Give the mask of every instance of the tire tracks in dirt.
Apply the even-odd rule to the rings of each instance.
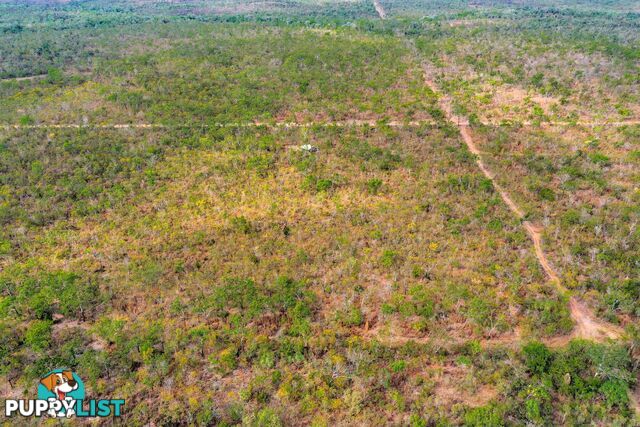
[[[383,7],[379,0],[375,0],[373,1],[375,9],[379,16],[382,20],[386,19],[386,12]]]
[[[393,120],[389,121],[379,120],[350,119],[352,120],[334,121],[284,122],[262,122],[258,121],[248,122],[221,122],[209,124],[191,125],[169,125],[154,123],[127,123],[105,124],[44,123],[31,125],[9,124],[0,124],[0,130],[21,129],[113,129],[151,129],[158,128],[162,129],[181,128],[252,128],[263,127],[272,129],[289,128],[334,127],[366,126],[375,127],[386,126],[396,128],[412,128],[424,126],[442,126],[441,122],[432,120],[408,121]],[[615,122],[579,122],[578,126],[611,126],[618,127],[636,125],[640,125],[640,121]],[[543,127],[558,126],[569,126],[573,124],[566,122],[545,122],[538,124],[526,122],[518,122],[519,126],[539,126]],[[479,121],[484,126],[502,126],[499,123],[488,121]],[[480,150],[478,154],[484,154]]]
[[[438,104],[443,111],[446,119],[458,129],[468,149],[475,157],[477,165],[485,177],[490,180],[503,201],[522,223],[525,230],[532,241],[536,258],[550,280],[561,293],[570,294],[562,282],[558,274],[549,261],[542,244],[543,229],[527,220],[523,211],[513,200],[508,193],[497,181],[494,174],[484,163],[481,152],[477,147],[472,136],[468,119],[454,114],[450,97],[444,95],[436,83],[431,68],[427,62],[420,61],[422,65],[424,83],[438,98]],[[618,326],[608,323],[596,318],[588,307],[574,296],[569,295],[569,309],[575,325],[572,333],[564,337],[559,337],[555,340],[566,341],[575,338],[582,338],[600,342],[609,339],[620,338],[623,334],[622,329]],[[421,58],[420,54],[413,41],[404,34],[398,32],[397,35],[404,40],[412,52],[415,58]],[[379,0],[372,0],[381,19],[385,18],[386,14]]]
[[[446,119],[457,127],[465,143],[470,151],[475,157],[477,165],[484,175],[489,179],[504,202],[513,213],[520,219],[525,230],[533,242],[536,257],[549,279],[561,293],[569,293],[563,284],[558,274],[549,261],[543,249],[542,240],[543,229],[524,219],[525,215],[519,207],[511,198],[504,188],[496,181],[495,176],[485,165],[482,158],[482,154],[475,144],[470,128],[468,119],[457,117],[453,113],[450,99],[442,95],[440,89],[431,75],[429,65],[423,62],[423,77],[426,85],[438,96],[440,108],[445,112]],[[620,327],[597,319],[586,305],[571,294],[569,298],[569,307],[574,326],[572,333],[568,335],[545,340],[546,344],[553,347],[565,346],[571,339],[580,338],[601,341],[612,339],[617,339],[623,336],[623,332]],[[627,394],[632,408],[636,414],[640,413],[640,387],[636,391],[628,390]],[[512,345],[520,341],[520,334],[516,333],[511,337],[496,342],[501,345]],[[416,58],[421,58],[416,46],[402,33],[401,37],[406,41]],[[385,19],[386,14],[378,0],[373,1],[381,19]],[[404,341],[400,336],[400,341]]]
[[[522,222],[523,227],[532,241],[536,258],[550,280],[562,294],[571,294],[563,284],[557,272],[550,262],[543,248],[542,240],[543,228],[525,219],[525,215],[521,208],[516,204],[507,192],[497,181],[494,174],[484,163],[482,155],[475,142],[467,119],[453,114],[451,98],[443,95],[432,76],[431,69],[428,64],[423,63],[424,81],[428,88],[438,96],[438,103],[448,121],[457,127],[468,149],[475,157],[477,165],[485,177],[489,179],[505,204]],[[588,307],[574,295],[569,296],[569,307],[572,318],[575,324],[572,334],[562,339],[582,338],[600,342],[610,339],[620,338],[624,333],[619,326],[608,323],[596,318]],[[405,37],[405,39],[416,56],[419,57],[419,53],[413,43]]]
[[[432,120],[414,121],[349,119],[340,121],[324,121],[290,122],[283,121],[277,122],[263,122],[259,121],[243,122],[220,122],[207,124],[193,125],[169,125],[154,123],[131,123],[109,124],[76,124],[70,123],[48,124],[44,123],[40,124],[23,125],[17,124],[0,124],[0,129],[4,130],[19,129],[83,129],[87,128],[92,129],[161,129],[184,128],[256,128],[262,127],[271,129],[290,128],[335,127],[351,127],[358,126],[381,127],[386,126],[396,128],[430,126],[440,126],[440,122]]]

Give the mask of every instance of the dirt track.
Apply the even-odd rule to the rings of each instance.
[[[386,19],[386,13],[380,2],[380,0],[374,0],[374,6],[376,10],[376,11],[381,19]]]
[[[476,156],[476,163],[484,175],[493,183],[494,187],[510,210],[520,219],[524,219],[524,213],[495,179],[495,175],[484,164],[481,153],[475,143],[466,119],[455,115],[452,110],[451,101],[448,97],[442,95],[430,74],[430,68],[424,64],[424,76],[425,84],[435,93],[440,96],[439,101],[440,107],[444,112],[447,120],[457,126],[464,141],[470,152]],[[610,338],[619,338],[622,334],[622,330],[618,326],[606,323],[597,319],[585,305],[571,295],[569,302],[569,306],[572,318],[576,324],[571,337],[591,339],[596,341],[600,341]],[[524,220],[522,224],[533,243],[535,254],[541,266],[551,281],[561,292],[566,293],[567,289],[563,286],[558,274],[549,261],[543,249],[542,242],[542,228],[533,224],[529,221]]]
[[[542,244],[543,228],[523,219],[525,215],[521,208],[515,203],[505,189],[496,181],[494,173],[486,166],[482,158],[482,154],[477,147],[472,135],[468,119],[454,114],[451,100],[448,96],[444,96],[435,81],[432,69],[428,63],[422,63],[424,83],[439,97],[439,106],[444,113],[446,119],[458,128],[463,140],[471,153],[475,155],[477,165],[486,178],[490,180],[503,201],[514,214],[520,219],[525,230],[533,242],[535,255],[549,279],[561,293],[569,293],[562,283],[558,274],[549,261]],[[573,332],[569,336],[557,338],[562,341],[574,338],[583,338],[598,341],[618,338],[623,335],[622,329],[618,326],[604,322],[596,318],[588,307],[574,296],[570,296],[569,305],[571,316],[575,324]],[[420,57],[418,50],[411,40],[400,33],[416,57]]]
[[[37,75],[22,77],[12,78],[0,79],[0,82],[17,81],[24,81],[35,80],[44,78],[48,76],[48,74],[39,74],[41,75]]]
[[[597,341],[620,338],[624,333],[620,327],[606,323],[595,318],[590,309],[572,295],[569,300],[569,309],[575,325],[571,334],[563,337],[556,337],[546,341],[549,346],[564,346],[571,338],[583,338]],[[478,149],[470,132],[468,120],[462,120],[453,114],[450,101],[444,97],[440,96],[439,103],[449,121],[457,126],[465,143],[470,151],[476,156],[476,163],[486,177],[491,180],[496,190],[510,210],[520,219],[525,219],[522,211],[503,188],[494,180],[494,175],[484,164],[481,153]],[[563,293],[567,291],[557,273],[548,260],[542,246],[542,230],[529,221],[523,221],[523,226],[533,242],[536,256],[540,264],[552,283]],[[640,413],[640,388],[634,391],[630,390],[627,393],[630,401],[630,405],[636,414]],[[430,68],[423,63],[425,84],[436,94],[442,94],[429,72]],[[378,0],[373,0],[381,20],[385,18],[384,10]],[[505,342],[499,344],[513,344],[521,340],[517,332]],[[418,58],[419,53],[413,43],[404,37]],[[627,124],[637,124],[635,120]]]
[[[348,120],[328,122],[320,121],[298,122],[262,122],[258,121],[248,122],[231,122],[193,125],[177,126],[152,123],[131,123],[109,124],[85,124],[63,123],[53,124],[45,123],[29,125],[11,124],[0,124],[0,130],[19,129],[79,129],[83,128],[104,129],[138,129],[171,128],[189,127],[196,128],[242,128],[263,127],[275,129],[280,128],[334,127],[363,126],[377,127],[382,125],[399,128],[406,128],[426,126],[442,126],[441,122],[432,120],[410,121],[402,121],[396,120],[386,121],[353,119]],[[577,122],[582,126],[626,126],[640,124],[640,121],[632,120],[621,122]],[[469,131],[468,122],[457,123],[463,136],[468,135]],[[567,126],[572,125],[564,122],[544,122],[539,126]],[[488,126],[500,126],[500,124],[481,120],[481,124]],[[517,124],[524,126],[537,126],[537,124],[523,122]],[[476,150],[474,154],[484,154],[480,151]]]
[[[572,296],[569,300],[569,307],[575,327],[571,337],[586,338],[596,341],[600,341],[610,338],[619,338],[622,334],[622,330],[617,326],[598,320],[591,312],[587,306]],[[473,139],[467,120],[452,114],[451,101],[447,96],[440,96],[440,107],[444,112],[447,120],[457,126],[467,147],[476,157],[476,163],[485,176],[490,179],[501,198],[513,213],[520,219],[524,219],[524,213],[495,179],[495,175],[485,166],[480,152]],[[549,261],[542,247],[542,228],[528,221],[523,221],[522,225],[533,242],[536,257],[551,282],[564,294],[568,290],[563,286],[559,276]],[[424,77],[426,85],[435,93],[440,95],[440,91],[430,75],[430,67],[424,66]]]
[[[436,121],[399,121],[393,120],[384,122],[375,120],[363,120],[353,119],[349,120],[326,122],[319,122],[315,121],[303,122],[262,122],[258,121],[246,122],[231,122],[194,125],[184,126],[186,127],[201,128],[252,128],[256,127],[277,128],[302,128],[319,126],[320,127],[336,127],[365,126],[376,127],[380,126],[399,127],[419,127],[427,125],[437,126],[442,124]],[[94,124],[75,124],[71,123],[51,124],[46,124],[21,125],[15,124],[0,125],[0,129],[79,129],[83,128],[104,129],[150,129],[157,128],[161,129],[172,128],[180,128],[180,125],[169,125],[149,123]]]

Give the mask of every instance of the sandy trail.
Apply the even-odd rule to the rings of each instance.
[[[563,293],[567,291],[557,273],[548,260],[542,246],[542,228],[535,225],[524,219],[524,213],[501,186],[496,182],[494,175],[485,165],[482,159],[482,153],[478,149],[470,132],[468,120],[454,115],[452,109],[450,99],[442,96],[438,86],[430,74],[430,67],[423,63],[423,74],[425,83],[439,98],[439,103],[448,121],[457,126],[464,141],[471,153],[475,155],[477,165],[484,175],[493,183],[494,187],[509,208],[519,219],[523,220],[522,224],[533,243],[535,254],[541,266],[553,284]],[[590,309],[575,297],[571,296],[569,300],[569,307],[572,318],[575,324],[572,333],[568,335],[545,340],[546,345],[557,347],[566,345],[568,341],[574,338],[581,338],[599,341],[619,338],[624,334],[620,327],[596,319]],[[627,392],[631,406],[635,413],[640,413],[640,388],[634,391],[630,390]],[[499,345],[512,345],[520,342],[520,335],[516,333],[510,337],[498,341]],[[419,53],[411,40],[403,36],[413,51],[415,56],[419,58]],[[376,7],[381,18],[384,19],[385,14],[378,0],[374,0]],[[639,120],[630,120],[625,124],[640,124]]]
[[[374,6],[376,10],[376,11],[381,19],[386,19],[386,12],[383,7],[379,0],[374,0]]]
[[[373,120],[351,119],[352,120],[334,121],[284,122],[262,122],[258,121],[248,122],[231,122],[194,125],[168,125],[153,123],[90,124],[61,123],[57,124],[44,123],[31,125],[9,124],[0,124],[0,129],[4,130],[15,129],[79,129],[83,128],[106,129],[121,129],[184,128],[250,128],[254,127],[279,128],[335,127],[364,126],[377,127],[382,125],[397,128],[408,128],[426,126],[441,126],[442,122],[430,120],[417,120],[403,121],[397,120],[385,121]],[[640,120],[631,120],[622,122],[577,122],[582,126],[610,126],[617,127],[635,125],[640,125]],[[541,124],[523,122],[517,124],[523,126],[571,126],[575,124],[565,122],[545,122]],[[468,122],[459,122],[457,124],[463,137],[472,141],[469,131]],[[479,122],[486,126],[502,126],[498,123],[483,121]],[[480,155],[484,153],[476,149],[473,154]]]
[[[442,96],[439,88],[431,77],[430,68],[427,64],[423,65],[425,83],[435,94],[439,95],[439,106],[444,111],[446,119],[457,126],[464,141],[470,152],[475,155],[477,165],[487,179],[492,181],[494,187],[504,202],[519,219],[523,220],[522,224],[533,243],[535,254],[541,266],[551,281],[563,294],[568,290],[563,286],[558,274],[549,261],[542,245],[542,228],[524,219],[524,213],[521,209],[512,199],[506,191],[495,179],[494,173],[486,167],[482,159],[482,155],[475,143],[467,119],[455,115],[452,110],[451,99],[446,96]],[[596,318],[591,312],[586,305],[571,295],[569,302],[569,306],[572,318],[575,323],[574,331],[569,338],[584,338],[596,341],[602,341],[609,338],[615,339],[623,335],[620,327],[606,323]]]
[[[475,142],[471,132],[468,118],[455,115],[453,111],[451,98],[443,94],[433,78],[434,71],[429,63],[423,62],[423,77],[426,85],[438,98],[439,106],[444,113],[446,119],[458,128],[463,140],[471,153],[475,156],[477,165],[485,177],[489,179],[505,204],[521,221],[524,228],[533,243],[536,257],[549,279],[561,293],[568,293],[555,269],[549,261],[542,244],[543,228],[524,219],[525,215],[521,208],[516,204],[507,192],[495,179],[495,175],[484,163],[482,155]],[[563,341],[575,338],[583,338],[598,341],[619,338],[624,334],[621,327],[597,319],[586,305],[574,296],[570,296],[569,305],[571,316],[575,324],[573,332],[569,336],[557,338]],[[416,58],[420,58],[420,54],[412,40],[401,34]]]
[[[66,123],[56,124],[42,124],[22,125],[16,124],[4,125],[0,125],[0,129],[80,129],[84,128],[105,129],[150,129],[157,128],[161,129],[186,127],[195,128],[253,128],[257,127],[278,128],[334,127],[367,126],[373,127],[384,126],[401,128],[406,127],[437,126],[442,124],[434,120],[414,121],[399,121],[395,120],[387,121],[370,120],[350,119],[352,120],[318,122],[320,121],[298,122],[263,122],[259,121],[245,122],[224,122],[188,126],[145,123],[100,124],[70,124]]]
[[[48,74],[39,74],[41,75],[25,76],[27,77],[10,78],[0,79],[0,82],[17,81],[24,81],[35,80],[44,78],[48,76]]]

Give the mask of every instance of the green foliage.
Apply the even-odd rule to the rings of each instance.
[[[495,307],[492,306],[491,302],[484,299],[480,297],[473,297],[469,303],[469,307],[467,312],[468,316],[472,319],[478,324],[482,326],[487,326],[491,325],[494,321],[495,313]]]
[[[360,309],[356,307],[352,307],[346,311],[343,317],[343,323],[347,326],[351,326],[356,327],[361,326],[364,322],[364,315]]]
[[[233,217],[231,220],[231,224],[234,229],[244,234],[250,234],[254,229],[250,222],[247,218],[243,216]]]
[[[523,393],[525,400],[525,415],[528,421],[537,425],[544,424],[545,419],[551,412],[551,397],[548,382],[545,382],[537,384],[530,384]]]
[[[493,192],[493,185],[491,181],[476,175],[464,174],[466,175],[448,175],[446,182],[441,182],[439,185],[444,189],[451,193],[471,191],[477,190],[482,192],[489,193]]]
[[[244,325],[261,314],[269,312],[276,314],[279,322],[288,321],[295,335],[306,331],[305,322],[311,316],[315,300],[315,296],[306,289],[304,282],[298,282],[285,277],[281,277],[269,286],[260,286],[252,280],[232,278],[224,280],[222,284],[216,287],[211,295],[202,302],[197,309],[199,311],[212,310],[219,316],[233,322],[239,322],[238,325]]]
[[[29,346],[34,352],[43,351],[49,348],[51,344],[52,322],[49,320],[33,320],[31,323],[25,333],[24,340],[27,346]]]
[[[535,332],[544,336],[549,336],[570,331],[573,325],[567,304],[567,298],[559,296],[552,298],[538,298],[528,299],[524,301],[524,306],[528,312],[528,316],[531,322],[530,329]]]
[[[553,190],[549,188],[543,187],[538,189],[538,193],[539,197],[543,200],[550,201],[555,201],[556,197]]]
[[[374,194],[374,195],[378,193],[383,184],[382,180],[381,180],[377,178],[373,178],[373,179],[368,180],[366,184],[368,189],[369,193]]]
[[[435,66],[434,78],[457,113],[467,115],[486,166],[534,224],[545,224],[544,248],[576,296],[584,293],[596,314],[633,324],[638,312],[636,203],[637,126],[574,126],[588,116],[611,122],[631,115],[637,102],[637,18],[622,0],[597,4],[580,1],[476,4],[471,10],[465,2],[383,2],[390,19],[377,20],[372,1],[258,3],[249,6],[234,1],[168,3],[101,1],[0,6],[0,77],[35,76],[29,79],[0,82],[0,121],[9,124],[75,123],[75,129],[33,127],[0,131],[0,372],[13,390],[30,388],[44,371],[70,365],[98,395],[123,395],[137,404],[125,417],[129,425],[259,425],[399,422],[414,425],[538,425],[631,424],[628,391],[636,384],[635,345],[577,342],[553,350],[533,341],[518,351],[511,341],[517,329],[526,337],[556,336],[572,330],[568,300],[543,282],[527,237],[477,167],[456,126],[446,123],[435,93],[424,86],[422,60]],[[298,127],[231,125],[275,120],[317,123]],[[467,396],[495,389],[489,404],[469,409]],[[359,118],[376,121],[376,125],[323,126]],[[164,127],[107,127],[114,123],[154,123]],[[514,125],[487,126],[485,118],[514,120]],[[449,386],[456,403],[434,395]],[[434,124],[399,126],[406,120],[432,120]],[[313,153],[295,149],[308,143],[321,149]],[[536,126],[542,120],[569,122],[565,125]],[[484,346],[485,338],[508,344]]]
[[[490,404],[488,405],[471,409],[465,414],[464,423],[466,426],[489,427],[497,427],[505,425],[505,422],[503,416],[503,409],[499,406],[495,404]]]
[[[565,212],[562,218],[562,222],[567,226],[574,225],[576,225],[580,223],[580,213],[575,210],[570,210],[566,212]]]
[[[330,179],[326,178],[320,178],[314,175],[307,175],[304,180],[303,184],[303,188],[313,192],[317,192],[319,193],[326,192],[330,190],[337,185]]]
[[[402,360],[396,360],[391,363],[390,367],[392,372],[396,373],[400,373],[406,369],[406,362]]]
[[[599,391],[605,382],[609,380],[618,381],[615,385],[611,384],[606,386],[602,389],[613,396],[617,393],[613,390],[627,385],[631,379],[629,368],[629,357],[624,348],[619,346],[604,346],[584,341],[572,341],[566,350],[560,352],[554,359],[549,370],[555,386],[564,393],[576,396],[582,396]]]
[[[117,103],[135,113],[139,112],[147,108],[150,104],[149,99],[143,92],[139,91],[134,91],[122,90],[122,91],[114,93],[108,96],[106,100]]]
[[[268,408],[265,408],[258,411],[257,413],[249,415],[243,418],[243,424],[252,427],[280,427],[283,425],[279,417],[273,410]]]
[[[47,77],[46,79],[47,83],[52,84],[58,84],[62,83],[64,79],[64,75],[62,71],[60,69],[52,67],[47,70]]]
[[[427,319],[431,318],[434,314],[434,310],[435,304],[432,296],[423,286],[415,285],[410,288],[409,293],[411,302],[413,305],[413,312],[417,315],[421,316]]]
[[[383,148],[373,145],[368,142],[353,138],[342,141],[341,148],[346,156],[365,162],[374,166],[378,169],[384,171],[392,170],[398,167],[402,160],[401,156],[392,150],[391,149]]]
[[[215,357],[210,357],[211,362],[217,369],[223,373],[228,373],[232,371],[237,367],[238,363],[238,349],[232,346],[224,349],[219,352]]]
[[[607,156],[601,153],[595,152],[597,153],[593,153],[589,154],[589,159],[594,163],[598,165],[603,167],[610,166],[611,164],[611,159]]]
[[[16,331],[14,323],[4,322],[0,322],[0,375],[7,375],[17,361],[15,357],[20,347],[20,337],[18,331]]]
[[[247,160],[247,165],[249,169],[255,170],[260,176],[265,177],[273,167],[274,163],[273,157],[266,155],[259,155],[251,157]]]
[[[385,249],[381,255],[379,261],[381,266],[385,267],[386,268],[390,268],[394,266],[398,260],[399,256],[397,252],[393,250],[387,249]]]
[[[27,132],[13,134],[4,141],[5,150],[0,158],[0,169],[6,172],[0,174],[0,188],[6,188],[7,194],[2,196],[7,210],[4,216],[0,210],[0,221],[7,223],[18,220],[28,224],[45,225],[73,214],[83,216],[98,212],[121,203],[130,189],[139,187],[134,180],[124,185],[126,180],[136,177],[141,178],[140,173],[145,167],[154,163],[161,151],[162,144],[150,134],[137,139],[135,135],[118,134],[112,130],[91,131],[85,130],[61,130],[53,134],[38,130]]]
[[[43,320],[52,319],[53,313],[59,313],[66,317],[84,320],[92,315],[96,306],[100,301],[100,292],[96,283],[91,281],[82,280],[79,275],[69,272],[56,272],[30,276],[20,277],[15,280],[0,277],[0,282],[5,281],[4,288],[11,288],[13,296],[5,300],[5,308],[8,314],[12,313],[18,317],[27,316]]]
[[[7,255],[11,253],[12,246],[11,245],[11,241],[7,240],[0,239],[0,256],[3,255]]]
[[[546,373],[551,362],[552,354],[550,350],[542,343],[534,341],[524,346],[522,350],[525,357],[525,363],[531,372],[538,375]]]
[[[35,119],[32,116],[26,115],[20,117],[19,124],[23,126],[27,126],[32,125],[35,123]]]
[[[629,393],[629,388],[627,383],[623,381],[619,380],[608,380],[604,382],[600,388],[600,392],[604,395],[608,405],[611,406],[625,407],[629,402],[628,391]]]

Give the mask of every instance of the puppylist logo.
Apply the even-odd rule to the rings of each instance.
[[[36,417],[49,416],[55,418],[67,418],[76,417],[81,418],[121,416],[125,400],[119,399],[85,400],[85,386],[78,375],[70,370],[64,369],[56,369],[41,378],[37,390],[37,399],[23,399],[17,400],[9,399],[5,400],[5,416],[10,417],[16,415],[28,417]]]

